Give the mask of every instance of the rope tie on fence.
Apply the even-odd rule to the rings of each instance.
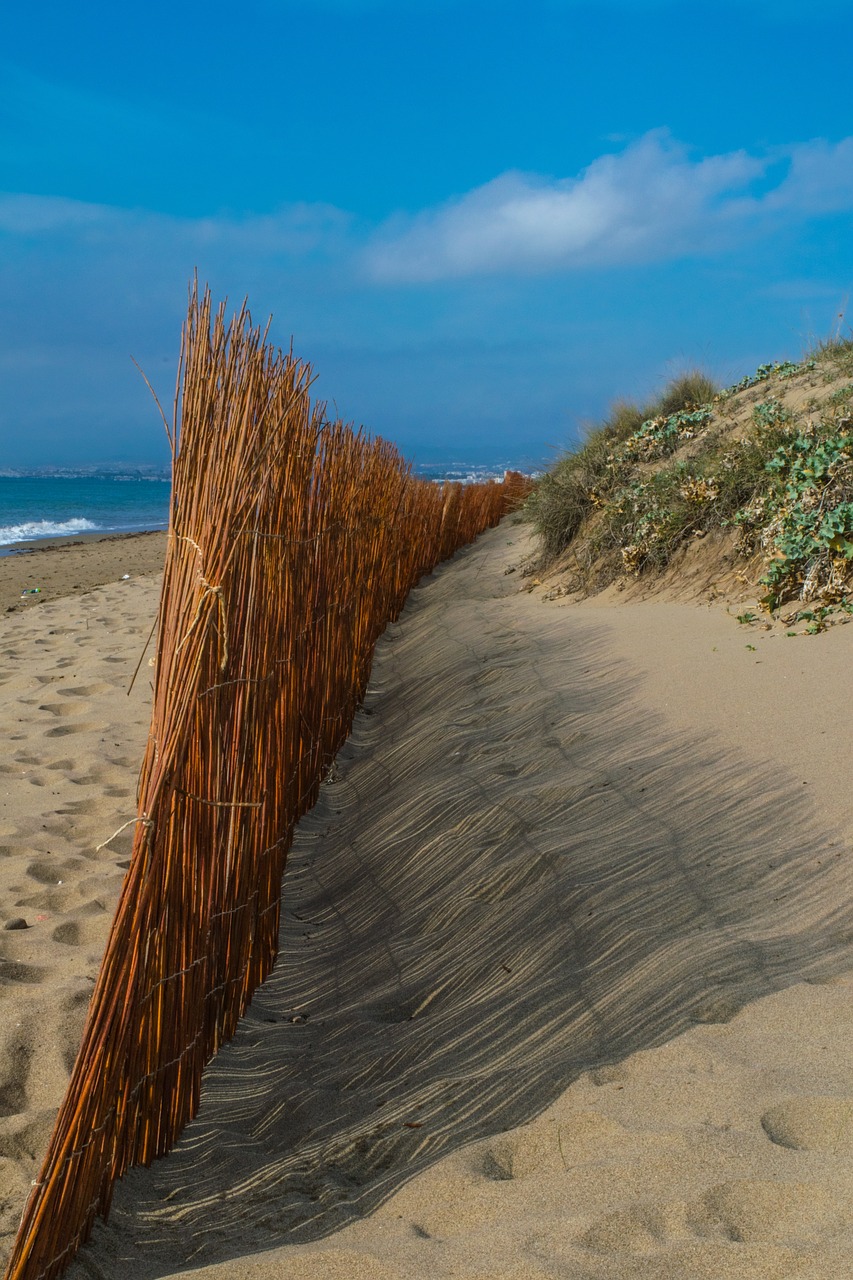
[[[199,583],[203,589],[196,608],[194,616],[184,637],[176,647],[175,654],[179,653],[189,640],[200,620],[206,600],[211,596],[217,597],[219,618],[221,624],[220,637],[220,654],[219,669],[224,672],[227,664],[229,654],[227,621],[223,597],[223,588],[210,583],[200,574]],[[186,538],[187,542],[193,540]]]
[[[103,842],[96,846],[96,852],[100,851],[108,845],[119,835],[131,825],[139,824],[148,829],[154,829],[154,822],[147,815],[143,814],[142,816],[131,818],[123,824],[110,836]]]
[[[203,550],[196,541],[187,535],[182,534],[170,531],[169,537],[171,537],[178,541],[184,541],[190,544],[196,551],[201,559],[203,560],[204,556]]]

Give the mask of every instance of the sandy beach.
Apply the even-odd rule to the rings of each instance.
[[[853,748],[847,705],[853,626],[791,640],[778,630],[745,633],[721,603],[544,601],[509,572],[529,548],[527,527],[508,520],[421,583],[378,647],[369,694],[316,808],[302,821],[285,876],[281,959],[233,1039],[206,1071],[201,1111],[169,1158],[129,1174],[69,1276],[150,1280],[184,1273],[222,1280],[459,1277],[465,1280],[838,1277],[853,1275],[853,876],[851,870]],[[148,728],[147,640],[156,611],[162,534],[147,539],[103,540],[0,559],[0,678],[6,751],[0,767],[0,1202],[4,1257],[64,1089],[130,845],[130,829],[97,848],[134,815],[135,782]],[[29,580],[48,587],[40,604],[19,603]]]
[[[36,605],[90,591],[94,588],[130,577],[157,575],[161,574],[166,544],[166,533],[155,532],[123,535],[78,535],[74,537],[47,539],[0,548],[0,611],[9,612],[31,608]]]

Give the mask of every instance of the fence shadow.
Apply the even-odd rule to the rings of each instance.
[[[462,1145],[531,1119],[583,1072],[667,1040],[696,1021],[726,1021],[746,1002],[795,982],[824,980],[853,964],[853,920],[838,836],[823,829],[794,781],[759,759],[737,758],[701,733],[674,736],[637,694],[632,674],[608,658],[604,635],[569,611],[547,611],[505,591],[495,552],[507,535],[498,530],[423,583],[378,648],[368,697],[315,810],[302,820],[286,871],[280,959],[234,1036],[205,1073],[201,1111],[169,1156],[148,1170],[132,1170],[117,1188],[109,1224],[99,1224],[70,1275],[151,1277],[324,1236],[371,1210],[426,1166]]]

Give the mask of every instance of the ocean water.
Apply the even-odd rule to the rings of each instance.
[[[128,472],[107,473],[15,475],[0,476],[0,551],[21,542],[86,533],[127,533],[167,528],[170,487],[168,475]]]
[[[127,470],[123,471],[0,475],[0,556],[22,542],[92,533],[123,533],[158,530],[167,528],[170,485],[168,473]],[[505,469],[519,469],[510,462],[490,465],[455,462],[451,464],[415,464],[414,473],[422,478],[435,481],[446,479],[468,483],[490,479],[502,479]]]

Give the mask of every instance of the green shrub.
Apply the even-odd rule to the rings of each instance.
[[[849,563],[853,558],[853,435],[824,426],[790,434],[765,465],[775,482],[764,516],[770,518],[767,528],[775,555],[761,581],[769,589],[764,601],[771,610],[798,590],[804,600],[822,598],[827,601],[838,600],[845,594]]]
[[[614,403],[609,412],[608,416],[602,424],[600,430],[609,441],[616,443],[624,441],[640,428],[644,420],[650,416],[650,409],[641,407],[634,402],[619,400]]]
[[[754,502],[768,488],[767,460],[787,440],[789,432],[785,425],[778,423],[768,428],[761,427],[710,458],[708,465],[713,472],[718,490],[717,510],[722,524],[730,523],[743,508]]]
[[[769,383],[768,388],[816,368],[828,383],[853,374],[853,338],[823,344],[805,361],[767,364],[723,393],[704,375],[694,370],[675,378],[655,401],[644,406],[621,400],[577,450],[560,458],[528,503],[547,559],[554,559],[585,525],[582,581],[603,583],[623,571],[637,575],[647,568],[663,568],[690,537],[728,526],[738,528],[741,553],[763,552],[770,562],[761,580],[767,590],[763,603],[772,611],[793,594],[812,604],[812,613],[800,610],[799,618],[809,622],[808,631],[825,630],[830,612],[853,612],[847,584],[853,570],[853,435],[849,407],[853,400],[853,380],[833,391],[823,403],[814,395],[794,412],[774,394],[753,405],[747,434],[742,439],[725,439],[709,430],[716,406],[739,392]]]
[[[649,461],[671,454],[685,441],[694,437],[699,429],[712,418],[711,408],[699,408],[690,410],[686,409],[666,416],[656,416],[645,421],[641,426],[625,443],[619,455],[622,461]]]
[[[543,555],[549,560],[557,557],[574,538],[584,521],[594,508],[602,489],[609,489],[615,480],[611,469],[613,439],[606,426],[590,433],[582,446],[576,452],[565,454],[541,480],[527,501],[526,509],[542,542]]]
[[[526,509],[542,542],[542,551],[546,560],[553,560],[567,547],[589,515],[604,505],[626,478],[632,461],[641,456],[669,451],[672,440],[677,445],[694,426],[704,423],[711,416],[709,410],[698,411],[697,406],[708,403],[716,393],[717,387],[704,373],[694,370],[681,375],[668,384],[661,396],[645,406],[622,400],[615,402],[604,421],[590,431],[578,449],[562,456],[542,479],[527,503]],[[691,413],[701,413],[694,424],[689,421]]]

